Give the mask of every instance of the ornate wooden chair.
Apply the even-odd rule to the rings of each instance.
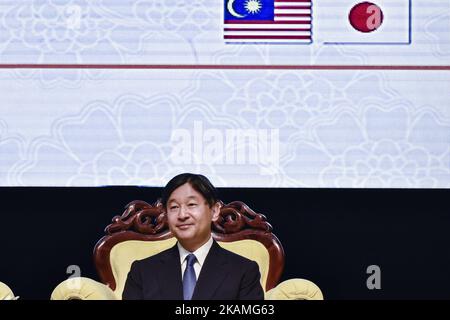
[[[121,299],[126,279],[133,261],[145,258],[172,247],[176,242],[168,227],[166,217],[162,209],[161,203],[157,202],[153,205],[143,201],[134,201],[127,205],[123,215],[114,217],[111,224],[105,228],[106,235],[98,241],[94,249],[94,261],[102,283],[87,278],[69,279],[63,282],[55,288],[51,298],[55,300],[66,299]],[[324,299],[320,290],[314,283],[304,279],[291,279],[278,284],[280,278],[283,271],[285,258],[283,248],[280,242],[272,232],[272,228],[264,215],[256,213],[242,202],[235,201],[222,206],[219,219],[212,224],[213,237],[222,247],[248,258],[257,262],[261,273],[261,284],[265,291],[266,299]]]

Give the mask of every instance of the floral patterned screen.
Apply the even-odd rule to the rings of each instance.
[[[449,188],[450,183],[450,3],[446,1],[373,0],[371,7],[361,6],[362,1],[194,0],[190,1],[134,0],[35,0],[13,1],[2,0],[0,4],[0,186],[89,186],[122,185],[162,186],[175,174],[188,171],[203,173],[219,187],[340,187],[363,188]]]

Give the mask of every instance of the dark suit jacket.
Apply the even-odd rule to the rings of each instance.
[[[222,248],[214,241],[212,246],[205,260],[196,284],[192,299],[199,300],[261,300],[265,297],[260,283],[260,275],[257,263]],[[176,245],[175,246],[158,254],[145,259],[133,262],[123,292],[123,299],[138,299],[183,300],[182,278],[179,251]]]

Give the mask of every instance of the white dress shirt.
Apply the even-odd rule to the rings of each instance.
[[[187,250],[178,242],[177,244],[179,251],[181,265],[181,269],[182,279],[186,268],[186,258],[189,254],[193,253],[195,256],[197,260],[194,264],[194,269],[196,276],[197,281],[199,276],[199,275],[207,255],[213,243],[213,239],[211,236],[208,241],[194,252],[191,252]]]

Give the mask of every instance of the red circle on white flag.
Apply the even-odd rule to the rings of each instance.
[[[350,11],[349,16],[349,21],[353,28],[361,32],[365,33],[372,32],[376,30],[380,27],[383,22],[383,13],[380,7],[374,3],[368,2],[362,2],[352,7]]]

